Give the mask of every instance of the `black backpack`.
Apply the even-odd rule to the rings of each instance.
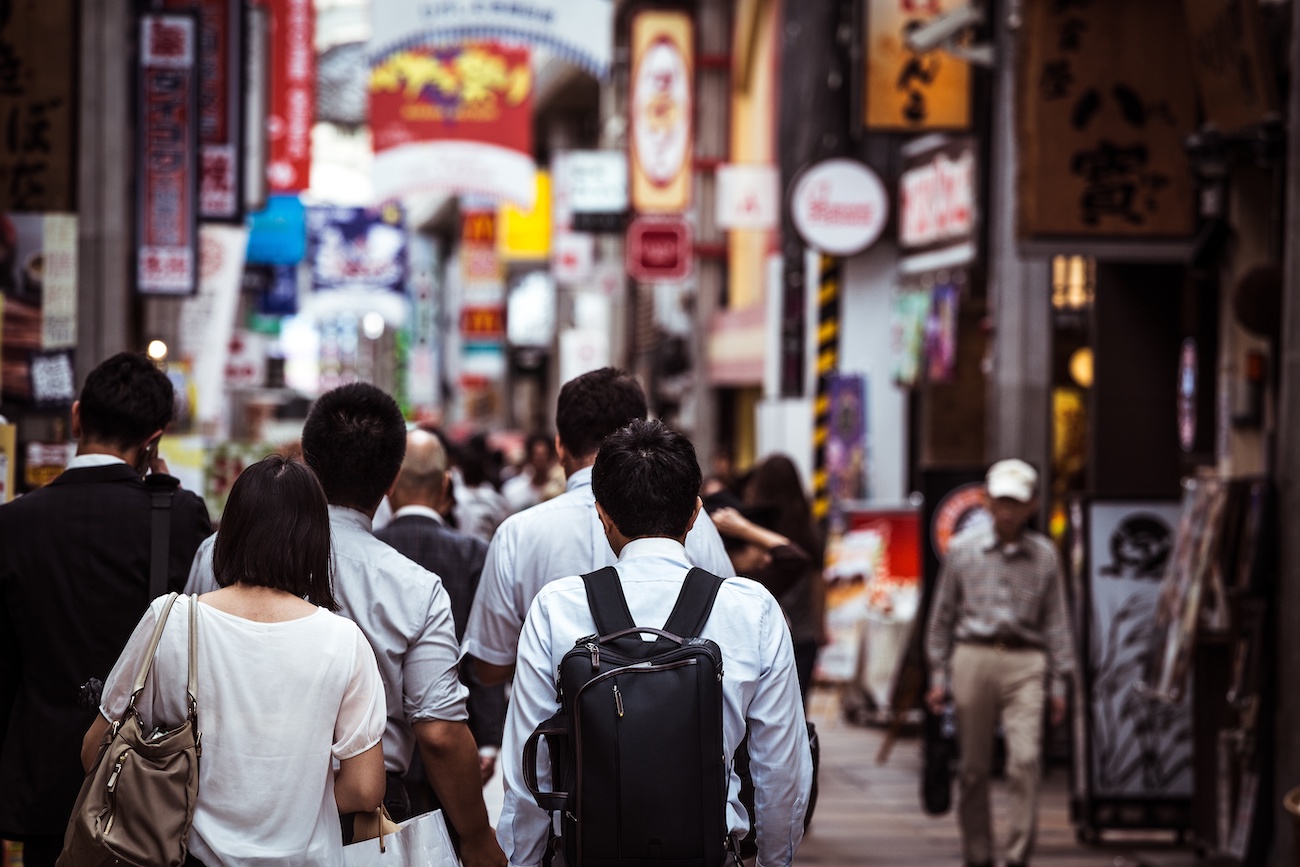
[[[560,711],[537,727],[523,749],[523,767],[526,783],[540,808],[561,814],[561,835],[550,844],[563,849],[568,867],[679,865],[683,867],[720,867],[728,856],[727,799],[728,777],[723,734],[723,659],[717,643],[699,637],[723,579],[697,568],[689,571],[672,613],[662,630],[634,625],[616,570],[610,567],[582,576],[598,634],[580,638],[560,662],[557,684]],[[538,741],[545,737],[552,765],[552,792],[539,791],[537,765]],[[642,640],[641,633],[658,635],[654,642]]]

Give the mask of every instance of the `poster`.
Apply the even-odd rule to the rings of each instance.
[[[968,64],[938,50],[921,54],[908,50],[903,40],[904,32],[963,5],[962,0],[871,0],[867,3],[864,100],[866,125],[869,130],[914,132],[941,129],[964,129],[970,125],[970,73]]]
[[[934,287],[930,294],[931,304],[925,327],[926,381],[938,383],[951,381],[956,371],[957,351],[958,319],[960,299],[960,286],[950,283],[944,283]]]
[[[1197,125],[1197,107],[1181,0],[1094,0],[1088,3],[1025,3],[1021,44],[1018,131],[1021,166],[1017,177],[1021,236],[1173,237],[1190,235],[1194,227],[1193,179],[1183,141]]]
[[[79,81],[78,4],[73,0],[13,0],[4,4],[0,24],[0,108],[0,211],[73,211],[76,207],[76,120],[80,104]]]
[[[264,0],[269,9],[270,51],[270,109],[266,122],[268,146],[267,181],[271,192],[299,193],[310,186],[311,151],[311,133],[315,117],[315,25],[313,0]]]
[[[140,16],[140,52],[138,72],[136,285],[141,294],[190,295],[196,290],[198,262],[199,119],[198,106],[197,23],[193,14],[175,12]]]
[[[905,387],[914,387],[920,380],[927,319],[931,308],[931,300],[929,292],[910,289],[901,289],[893,295],[891,310],[891,353],[893,357],[893,379],[896,384]]]
[[[830,374],[828,378],[829,422],[826,441],[824,463],[828,477],[828,490],[832,510],[838,510],[842,505],[851,501],[867,499],[868,493],[866,459],[867,448],[866,379],[860,375]]]
[[[1163,580],[1174,548],[1174,530],[1179,518],[1179,503],[1165,500],[1098,500],[1087,503],[1087,643],[1085,651],[1089,729],[1089,765],[1092,795],[1103,798],[1153,798],[1190,797],[1193,784],[1191,699],[1186,693],[1175,705],[1143,693],[1139,687],[1155,627],[1155,614]]]
[[[370,68],[370,118],[375,156],[373,172],[376,196],[383,199],[423,192],[473,194],[509,201],[531,210],[535,195],[532,131],[533,75],[528,48],[488,42],[468,42],[438,47],[414,47],[395,53]]]
[[[690,206],[692,192],[694,92],[694,27],[691,17],[686,12],[642,11],[633,16],[631,28],[631,72],[628,128],[631,208],[640,213],[682,213]]]
[[[307,229],[311,263],[311,287],[314,292],[337,290],[375,291],[405,294],[407,243],[403,212],[399,206],[391,204],[380,208],[317,206],[307,209]]]
[[[75,214],[0,213],[0,293],[4,303],[0,311],[0,364],[3,368],[3,392],[6,400],[31,400],[32,352],[72,348],[76,342],[77,296],[77,218]]]

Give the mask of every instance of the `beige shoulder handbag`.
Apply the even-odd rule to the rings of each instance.
[[[107,733],[94,767],[87,774],[74,807],[57,867],[100,867],[104,865],[135,865],[139,867],[179,867],[184,864],[197,795],[201,735],[197,727],[196,677],[197,671],[197,596],[190,599],[188,671],[188,719],[167,731],[156,730],[146,736],[135,703],[143,690],[169,614],[179,594],[172,593],[162,608],[147,654],[135,679],[128,707]]]

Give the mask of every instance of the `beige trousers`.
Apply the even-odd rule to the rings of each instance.
[[[1010,824],[1007,851],[1007,862],[1027,863],[1032,852],[1036,827],[1037,792],[1040,779],[1041,728],[1044,709],[1046,656],[1043,651],[1034,649],[1004,650],[989,646],[960,643],[955,648],[951,663],[951,689],[955,704],[960,752],[958,817],[962,835],[964,859],[969,863],[980,864],[993,861],[993,840],[989,793],[989,779],[996,725],[1001,718],[1007,749],[1006,773],[1010,800]]]

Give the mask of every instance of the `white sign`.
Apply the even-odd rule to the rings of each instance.
[[[718,228],[726,230],[762,230],[776,228],[779,218],[779,173],[774,165],[720,165],[717,171],[716,220]]]
[[[604,330],[590,329],[566,329],[560,332],[559,373],[561,384],[583,374],[610,365],[610,360],[608,332]]]
[[[933,160],[904,172],[900,180],[899,223],[899,244],[905,248],[927,247],[940,242],[969,238],[973,234],[975,217],[974,156],[969,149],[953,158],[943,153],[937,154]]]
[[[554,236],[552,240],[551,271],[555,280],[560,283],[574,284],[586,282],[591,276],[594,264],[594,237],[588,234],[564,232]]]
[[[517,0],[513,2],[479,2],[475,0],[373,0],[371,15],[373,28],[370,46],[371,65],[391,54],[418,44],[436,44],[461,41],[468,38],[526,42],[549,50],[564,59],[584,67],[601,79],[608,77],[613,45],[613,0]]]
[[[572,151],[564,154],[560,164],[562,168],[557,179],[557,187],[562,188],[557,197],[562,199],[565,213],[622,213],[628,208],[628,170],[626,153],[622,151]]]
[[[197,393],[195,417],[202,427],[220,434],[220,426],[226,421],[224,383],[230,341],[236,320],[248,233],[246,227],[206,224],[200,228],[200,274],[198,294],[182,301],[178,329],[181,356],[190,359]]]
[[[817,163],[800,174],[794,185],[790,206],[795,227],[809,246],[823,253],[841,256],[853,255],[869,247],[880,237],[888,217],[888,198],[884,187],[877,175],[863,163],[848,159],[836,158]]]

